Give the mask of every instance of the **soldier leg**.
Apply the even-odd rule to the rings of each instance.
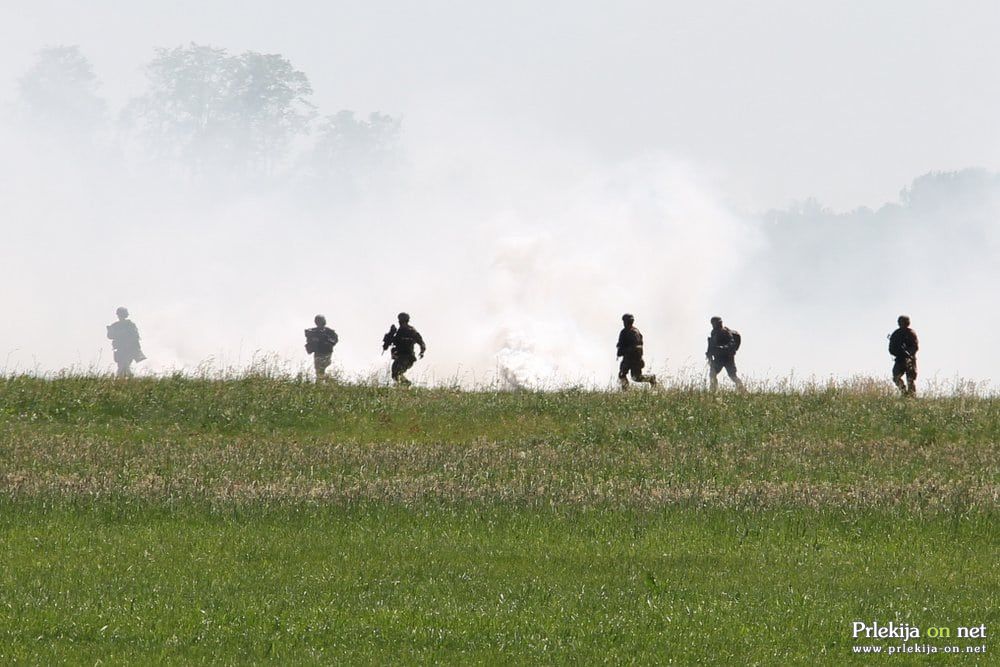
[[[709,364],[710,366],[710,390],[715,393],[718,389],[718,374],[722,371],[723,366],[712,359]]]
[[[648,375],[641,372],[641,366],[634,366],[631,370],[631,377],[636,382],[646,382],[653,386],[656,384],[656,376],[651,374]]]
[[[654,385],[656,381],[654,375],[644,375],[642,372],[645,364],[641,354],[634,353],[624,358],[620,372],[620,378],[622,378],[623,385],[627,385],[627,380],[624,379],[627,372],[631,377],[634,382],[646,382]]]
[[[905,360],[897,358],[892,369],[892,375],[893,381],[896,386],[904,396],[907,392],[907,388],[902,379],[907,370],[906,367]]]
[[[408,386],[412,383],[405,377],[405,373],[415,364],[416,360],[414,357],[405,357],[398,378],[399,383],[405,386]]]
[[[917,377],[916,360],[908,360],[906,372],[907,388],[906,393],[911,396],[915,396],[916,390],[915,382]]]
[[[411,357],[398,356],[393,362],[392,369],[392,378],[397,384],[404,385],[409,385],[410,381],[405,377],[405,373],[412,367],[415,362],[415,359]]]
[[[314,365],[317,381],[321,381],[326,379],[326,369],[331,365],[332,359],[332,354],[326,354],[314,353]]]
[[[728,376],[734,383],[739,392],[745,392],[745,386],[737,374],[737,370],[734,359],[729,359],[725,366]]]
[[[117,365],[116,376],[118,378],[127,378],[132,376],[131,367],[132,359],[124,350],[114,350],[113,358]]]
[[[621,362],[618,376],[621,390],[624,391],[628,390],[629,386],[628,376],[629,368],[629,364],[627,358],[624,356]]]

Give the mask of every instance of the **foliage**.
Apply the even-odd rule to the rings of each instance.
[[[36,123],[50,130],[56,128],[85,135],[95,130],[105,120],[106,104],[98,93],[99,84],[90,61],[83,55],[77,45],[45,48],[37,53],[34,63],[18,81],[21,109]]]
[[[327,116],[319,128],[317,140],[310,159],[310,166],[318,176],[338,182],[351,182],[360,180],[389,166],[395,157],[401,129],[401,121],[386,114],[372,113],[365,119],[357,119],[353,111],[343,110],[334,115]]]
[[[141,124],[158,147],[190,162],[198,171],[210,168],[234,168],[270,172],[287,152],[293,140],[306,131],[314,108],[308,99],[313,92],[307,77],[282,56],[250,52],[231,57],[226,50],[193,44],[189,46],[157,50],[156,56],[147,67],[148,90],[144,96],[132,102],[126,113],[127,119]]]
[[[123,155],[162,158],[186,177],[203,178],[215,187],[231,179],[296,183],[324,194],[345,195],[389,172],[399,160],[400,119],[376,112],[359,119],[353,111],[343,110],[317,121],[318,111],[311,101],[313,91],[307,76],[282,55],[248,51],[235,56],[225,49],[192,43],[187,46],[158,49],[146,67],[147,85],[145,92],[128,103],[120,114],[119,137],[104,144],[119,161]],[[91,64],[77,46],[61,46],[40,50],[33,65],[19,80],[20,106],[25,116],[46,132],[59,131],[58,142],[74,139],[89,144],[100,138],[94,131],[105,126],[108,106],[98,94],[98,81]]]

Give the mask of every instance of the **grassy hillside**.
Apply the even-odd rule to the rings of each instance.
[[[709,395],[701,392],[563,393],[491,393],[311,385],[256,378],[225,382],[178,379],[126,382],[81,378],[47,381],[19,378],[0,382],[0,429],[5,465],[0,479],[11,496],[125,496],[225,501],[292,500],[413,502],[432,499],[505,503],[658,507],[665,503],[712,507],[752,507],[901,508],[954,511],[996,508],[999,485],[1000,399],[966,397],[903,401],[887,393],[834,390],[802,394]]]
[[[996,624],[1000,582],[994,570],[1000,535],[1000,399],[969,396],[904,401],[881,389],[846,388],[782,394],[710,395],[695,391],[500,393],[316,385],[264,378],[216,381],[177,378],[120,382],[99,378],[0,380],[0,587],[0,662],[430,662],[720,662],[841,664],[852,655],[851,622],[906,622],[923,627]],[[930,646],[963,648],[984,642],[924,640]]]

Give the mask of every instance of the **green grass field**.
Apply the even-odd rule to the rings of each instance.
[[[919,628],[987,625],[986,639],[919,639],[939,654],[892,656],[896,664],[953,662],[945,647],[986,647],[986,652],[960,658],[971,664],[1000,663],[991,633],[997,628],[1000,479],[1000,398],[966,396],[903,401],[873,385],[792,392],[710,395],[689,389],[612,394],[577,391],[537,393],[473,392],[327,385],[258,377],[224,381],[175,378],[118,382],[102,378],[0,379],[0,663],[445,663],[838,664],[886,660],[852,654],[854,644],[899,646],[899,640],[853,640],[852,621],[908,623]]]

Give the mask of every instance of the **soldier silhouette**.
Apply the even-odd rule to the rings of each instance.
[[[739,333],[724,326],[721,317],[715,316],[710,319],[712,329],[708,338],[708,345],[706,356],[710,366],[710,387],[713,392],[718,390],[718,375],[724,368],[739,392],[745,391],[745,386],[738,376],[735,361],[735,354],[741,343],[741,337]]]
[[[339,341],[336,332],[326,326],[327,322],[323,315],[316,315],[314,319],[315,327],[304,330],[306,341],[305,347],[306,352],[314,355],[314,365],[317,381],[322,381],[326,379],[326,369],[331,365],[333,348]]]
[[[399,385],[410,385],[410,381],[404,375],[415,363],[417,359],[414,348],[415,344],[420,346],[419,358],[423,358],[426,350],[426,346],[420,333],[409,324],[410,315],[402,311],[398,316],[399,327],[393,324],[383,338],[383,352],[391,346],[391,356],[393,360],[391,368],[392,379]]]
[[[620,333],[617,344],[617,356],[622,359],[619,370],[619,378],[622,391],[629,389],[629,374],[634,382],[647,382],[652,386],[656,385],[656,375],[645,375],[641,372],[645,364],[643,358],[643,337],[641,333],[634,325],[634,318],[632,314],[627,313],[622,316],[623,328]]]
[[[910,327],[910,318],[905,315],[900,315],[897,320],[898,328],[889,337],[888,351],[895,359],[892,371],[893,382],[904,396],[915,396],[916,390],[915,382],[917,377],[917,371],[916,354],[919,348],[917,335]],[[906,383],[902,382],[905,374]]]
[[[140,362],[146,359],[141,349],[140,342],[140,336],[136,325],[129,318],[129,311],[124,307],[116,308],[117,321],[107,326],[107,338],[111,340],[114,353],[114,359],[117,365],[116,376],[120,378],[128,378],[133,376],[131,366],[132,362]]]

